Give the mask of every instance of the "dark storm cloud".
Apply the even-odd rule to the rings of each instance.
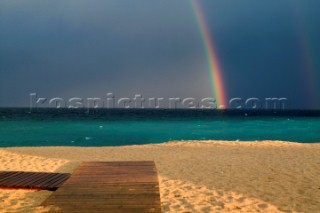
[[[300,27],[305,27],[305,35],[316,36],[320,36],[320,28],[318,24],[320,20],[317,9],[320,5],[318,1],[310,1],[306,2],[286,0],[287,1],[256,1],[252,0],[240,1],[227,1],[207,1],[205,4],[212,31],[215,36],[215,41],[223,69],[225,72],[225,79],[227,83],[228,93],[230,97],[287,97],[291,102],[291,107],[296,108],[315,107],[319,108],[320,103],[316,104],[316,97],[311,97],[307,88],[309,83],[307,75],[306,65],[303,60],[303,54],[311,54],[306,57],[314,57],[312,54],[320,53],[320,44],[318,40],[301,37],[298,31]],[[303,47],[301,47],[301,39],[309,43],[316,52],[303,52]],[[316,65],[317,61],[313,61],[314,65],[314,77],[320,79],[319,73]],[[306,26],[299,26],[298,20],[303,18],[306,19],[304,24],[308,24],[310,28]],[[300,10],[301,15],[306,17],[297,16],[295,9]],[[315,80],[314,83],[319,85],[319,80]],[[318,87],[317,92],[319,96],[320,91]]]
[[[210,85],[206,68],[204,52],[190,1],[168,0],[157,1],[145,0],[94,0],[48,1],[36,0],[24,1],[2,0],[0,6],[0,106],[27,106],[30,91],[47,97],[102,96],[109,91],[121,96],[128,96],[138,93],[148,96],[163,97],[188,96],[198,98],[211,96]],[[255,97],[287,97],[293,100],[292,108],[309,107],[314,97],[308,97],[307,85],[303,71],[304,67],[301,57],[301,49],[292,10],[293,1],[236,1],[225,0],[221,1],[201,1],[213,35],[218,55],[222,65],[229,96]],[[320,30],[316,27],[319,20],[316,9],[319,4],[316,0],[302,3],[302,10],[308,14],[306,20],[312,36],[318,35]],[[314,47],[319,46],[319,41],[315,41]],[[313,50],[319,53],[319,48]]]
[[[174,94],[182,88],[189,88],[187,82],[202,75],[194,70],[198,68],[192,60],[197,54],[201,56],[202,51],[190,5],[180,1],[138,1],[134,3],[130,1],[75,1],[30,1],[26,3],[11,1],[2,2],[3,13],[1,15],[1,69],[5,77],[1,80],[5,90],[11,94],[2,94],[2,98],[13,104],[22,104],[28,96],[28,92],[37,92],[45,95],[58,96],[71,95],[69,96],[101,95],[111,91],[122,95],[138,92],[153,91],[154,95],[162,95],[154,89],[166,85],[170,87],[172,92],[166,90],[164,95]],[[188,90],[197,92],[197,88]]]

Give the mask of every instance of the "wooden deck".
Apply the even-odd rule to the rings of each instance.
[[[126,213],[135,212],[139,213],[150,212],[161,212],[161,207],[157,172],[153,161],[142,161],[140,162],[86,162],[81,164],[64,184],[46,200],[42,203],[42,207],[46,207],[51,212],[93,212],[108,212],[117,213],[121,212]]]
[[[55,190],[63,184],[63,182],[67,180],[70,176],[70,174],[64,173],[56,173],[34,172],[0,172],[0,188],[5,189],[32,189],[51,190]]]

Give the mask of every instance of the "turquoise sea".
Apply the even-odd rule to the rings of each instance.
[[[227,110],[222,111],[212,110],[161,110],[141,109],[137,110],[131,109],[104,109],[91,111],[83,110],[57,109],[44,109],[32,110],[21,108],[1,108],[0,113],[0,147],[23,146],[113,146],[156,143],[165,142],[172,140],[234,140],[245,141],[268,140],[279,140],[306,143],[320,142],[320,111],[305,111],[299,110],[281,111]]]

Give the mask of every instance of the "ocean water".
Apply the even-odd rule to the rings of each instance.
[[[94,110],[88,111],[84,110],[50,109],[40,109],[36,110],[7,108],[1,108],[0,113],[0,147],[23,146],[113,146],[167,142],[171,140],[234,140],[245,141],[268,140],[279,140],[306,143],[320,142],[320,111],[266,111],[232,110],[219,111],[215,110],[153,110],[145,109],[141,110],[109,109]]]

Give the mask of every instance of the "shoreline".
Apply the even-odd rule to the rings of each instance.
[[[245,143],[269,143],[271,144],[276,143],[280,143],[285,144],[283,143],[296,144],[311,145],[316,144],[320,144],[320,141],[314,142],[300,142],[294,141],[274,140],[223,140],[213,140],[209,139],[211,140],[174,140],[162,142],[149,143],[139,144],[133,144],[125,145],[113,146],[115,145],[107,146],[63,146],[65,145],[57,146],[15,146],[1,147],[0,145],[0,150],[3,149],[13,149],[18,148],[16,149],[29,148],[62,148],[60,147],[69,148],[111,148],[130,147],[142,146],[157,145],[178,144],[198,143],[209,143],[213,144],[226,143],[240,143],[238,144]]]
[[[250,211],[275,212],[315,212],[320,211],[320,157],[320,143],[303,143],[280,141],[189,141],[173,141],[157,144],[103,147],[67,147],[63,146],[51,147],[12,147],[0,148],[0,171],[20,171],[71,172],[83,161],[100,161],[153,160],[156,164],[159,177],[161,200],[163,212],[246,212]],[[45,200],[53,192],[43,191],[21,190],[0,190],[0,201],[5,205],[0,205],[0,212],[42,212],[35,207]]]

